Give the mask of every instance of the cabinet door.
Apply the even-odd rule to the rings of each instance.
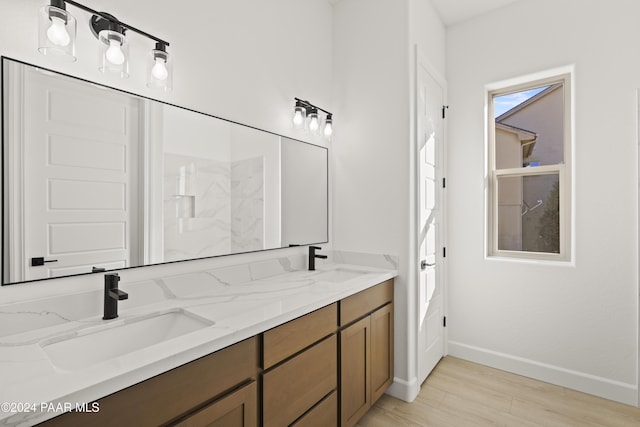
[[[173,426],[180,427],[198,427],[202,426],[211,427],[253,427],[257,426],[257,391],[256,382],[254,381],[247,385],[210,404],[198,411],[177,423]]]
[[[341,405],[341,427],[352,427],[367,411],[371,405],[370,368],[370,339],[371,333],[370,316],[368,316],[341,331],[340,336],[341,350],[340,354],[341,364],[341,393],[340,397]]]
[[[393,304],[391,303],[379,309],[371,314],[371,404],[375,403],[384,393],[393,381],[394,371],[394,345],[393,332],[394,328],[393,319],[394,314],[393,309]]]

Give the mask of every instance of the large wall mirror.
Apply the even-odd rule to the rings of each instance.
[[[317,243],[328,242],[328,149],[201,113],[141,97],[2,57],[3,144],[2,203],[2,284],[7,284],[88,273],[96,269],[109,270]]]

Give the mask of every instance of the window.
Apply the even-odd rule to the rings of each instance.
[[[553,260],[570,260],[570,247],[571,133],[571,115],[570,74],[562,75],[489,91],[488,156],[488,252],[490,256]]]

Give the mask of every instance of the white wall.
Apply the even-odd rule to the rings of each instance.
[[[446,51],[446,43],[445,45],[446,33],[445,28],[436,10],[432,4],[431,0],[410,0],[409,6],[410,30],[409,36],[411,46],[417,44],[420,48],[423,55],[429,62],[433,69],[443,77],[445,76]]]
[[[0,54],[143,95],[300,139],[307,139],[306,135],[295,134],[290,124],[295,95],[307,99],[329,109],[331,100],[332,42],[331,5],[325,0],[298,1],[294,0],[249,0],[193,2],[181,4],[164,0],[93,0],[87,3],[92,8],[110,13],[125,22],[166,40],[170,43],[168,51],[174,60],[174,90],[166,95],[146,87],[146,56],[154,45],[151,41],[132,32],[127,33],[130,44],[130,79],[123,80],[104,75],[97,70],[98,60],[97,43],[88,26],[90,15],[72,6],[67,9],[78,19],[77,63],[58,62],[37,53],[37,9],[49,2],[38,0],[0,0],[0,5],[6,20],[0,31]]]
[[[522,0],[510,6],[453,27],[447,30],[447,62],[450,111],[448,127],[449,251],[449,349],[452,354],[580,390],[636,405],[638,401],[638,283],[637,216],[638,194],[636,88],[640,87],[640,57],[638,53],[640,3],[630,0],[585,3],[581,0]],[[575,64],[574,227],[574,264],[511,262],[485,259],[484,158],[484,128],[485,84],[571,64]]]
[[[332,144],[333,224],[334,248],[339,250],[398,255],[400,275],[395,281],[395,382],[389,393],[406,400],[412,400],[418,392],[415,357],[416,347],[415,324],[416,287],[414,274],[410,274],[410,262],[414,262],[412,209],[413,179],[410,123],[411,93],[411,54],[414,42],[419,42],[425,54],[444,75],[444,29],[429,0],[343,0],[334,5],[334,93],[337,125]]]
[[[175,60],[174,67],[173,91],[167,94],[156,93],[146,87],[146,56],[153,44],[142,37],[130,32],[131,76],[128,80],[113,79],[97,71],[98,58],[97,41],[88,28],[89,15],[72,6],[67,8],[78,20],[77,63],[61,63],[37,53],[37,26],[38,8],[49,3],[39,0],[0,0],[0,8],[6,21],[0,28],[0,54],[9,57],[114,87],[317,144],[324,144],[323,139],[295,132],[290,125],[295,96],[308,99],[331,111],[332,63],[332,6],[325,0],[269,0],[248,0],[193,2],[180,3],[148,0],[92,0],[86,3],[93,8],[110,13],[127,23],[169,41],[171,45],[168,50]],[[169,274],[221,263],[229,264],[305,252],[303,248],[281,250],[132,270],[122,272],[122,282]],[[101,275],[67,280],[81,280],[94,287],[100,286]],[[34,297],[42,291],[43,286],[21,285],[33,287]],[[62,279],[45,282],[52,290]],[[4,296],[0,288],[0,303]]]

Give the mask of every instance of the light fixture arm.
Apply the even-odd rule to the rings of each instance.
[[[332,113],[305,100],[299,99],[301,98],[294,97],[295,100],[302,104],[302,106],[306,108],[308,110],[314,108],[318,110],[322,111],[329,116],[332,116]]]
[[[57,0],[58,2],[63,4],[67,3],[87,12],[100,17],[101,18],[118,25],[128,30],[132,31],[157,42],[165,46],[169,46],[169,43],[157,37],[138,29],[119,20],[110,15],[103,12],[99,12],[72,0]]]

